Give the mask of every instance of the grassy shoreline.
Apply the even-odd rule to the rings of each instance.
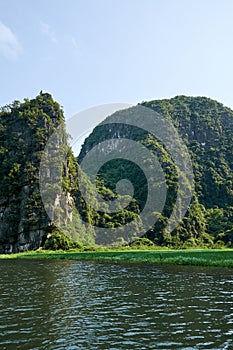
[[[114,250],[82,252],[73,250],[71,251],[42,251],[42,250],[6,255],[0,255],[0,260],[3,259],[59,259],[95,261],[125,262],[136,263],[164,264],[183,265],[208,266],[216,266],[233,268],[233,249],[225,249],[217,250],[207,249],[203,250],[198,250],[123,250]]]

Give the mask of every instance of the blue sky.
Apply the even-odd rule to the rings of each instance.
[[[147,100],[172,97],[179,94],[208,96],[218,100],[228,106],[233,107],[233,2],[225,0],[83,0],[42,0],[38,1],[20,0],[0,1],[0,75],[1,83],[0,106],[4,105],[18,99],[35,97],[41,90],[50,92],[63,107],[67,118],[82,110],[99,104],[116,102],[135,103]]]

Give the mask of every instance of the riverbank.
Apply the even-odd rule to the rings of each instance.
[[[115,250],[83,252],[73,250],[71,251],[45,251],[41,250],[29,252],[5,255],[0,255],[0,259],[63,259],[76,260],[99,261],[125,262],[138,263],[164,264],[183,265],[210,266],[233,267],[233,249],[227,249],[215,250],[207,249],[205,250],[131,250],[127,251]]]

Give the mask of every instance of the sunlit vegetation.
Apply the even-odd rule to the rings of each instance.
[[[136,263],[159,264],[189,265],[200,266],[216,266],[233,268],[233,253],[231,249],[213,250],[168,250],[164,249],[150,250],[121,250],[123,249],[115,250],[105,250],[89,251],[92,247],[87,247],[76,250],[75,249],[65,252],[61,250],[55,251],[46,251],[40,250],[33,252],[22,253],[7,255],[0,255],[0,259],[16,259],[20,258],[35,259],[57,259],[80,260],[103,262],[126,263]]]
[[[121,126],[121,137],[125,136],[140,142],[157,155],[165,175],[167,190],[167,198],[164,209],[153,229],[149,230],[144,236],[148,238],[156,244],[162,246],[167,246],[175,248],[204,246],[208,247],[221,246],[233,247],[233,159],[232,155],[233,143],[232,137],[233,127],[233,111],[214,100],[204,97],[194,97],[178,96],[172,99],[147,102],[141,104],[159,113],[173,123],[187,146],[191,156],[195,181],[195,189],[192,202],[181,224],[172,233],[167,233],[166,224],[174,205],[177,192],[177,175],[175,165],[165,147],[152,136],[135,129],[128,128]],[[145,178],[139,168],[123,160],[113,160],[102,167],[99,173],[100,179],[105,186],[114,192],[115,186],[121,175],[133,182],[136,204],[141,211],[146,200],[147,186]],[[106,132],[106,126],[100,125],[94,129],[93,133],[86,139],[79,158],[81,161],[89,149],[105,139],[117,137],[118,125],[111,126],[111,132]],[[111,122],[111,117],[107,117],[107,121]]]
[[[178,96],[172,99],[144,102],[143,105],[159,113],[173,123],[187,146],[192,160],[195,184],[192,201],[183,220],[173,232],[167,232],[166,226],[176,200],[178,188],[178,175],[176,165],[165,146],[153,136],[139,129],[121,126],[121,136],[125,136],[142,144],[156,155],[164,173],[167,192],[167,196],[164,208],[155,225],[145,232],[140,216],[146,201],[148,191],[146,178],[140,167],[124,159],[113,159],[101,168],[95,183],[80,169],[79,162],[91,148],[107,138],[117,138],[119,125],[112,125],[111,131],[106,132],[106,126],[99,125],[85,141],[78,160],[74,156],[68,144],[63,112],[59,104],[55,102],[50,94],[42,93],[34,99],[14,102],[2,108],[0,114],[0,208],[1,212],[0,235],[0,247],[11,244],[16,252],[20,241],[27,249],[36,249],[41,245],[44,249],[54,250],[87,249],[109,243],[111,248],[120,246],[126,249],[154,249],[160,247],[167,247],[176,249],[233,247],[233,138],[233,111],[210,98]],[[58,219],[65,216],[65,220],[62,230],[56,229],[56,218],[47,217],[41,198],[39,184],[39,168],[42,154],[49,137],[60,124],[63,134],[57,146],[66,159],[59,165],[63,169],[61,182],[64,193],[72,197],[73,217],[71,221],[63,208],[52,208]],[[95,194],[94,185],[103,199],[110,202],[117,198],[116,183],[122,178],[130,180],[134,187],[134,197],[126,207],[120,205],[117,212],[110,214],[106,203],[106,211],[98,210],[98,202]],[[84,199],[80,190],[77,175],[78,171],[82,177],[87,193],[88,204]],[[60,193],[57,185],[52,179],[50,192],[54,197],[54,202]],[[134,223],[132,236],[126,238],[125,225],[130,222]],[[121,234],[116,237],[109,237],[109,228],[119,228]],[[95,227],[107,228],[102,236],[96,234]],[[120,196],[123,203],[128,201],[127,193]],[[144,159],[146,166],[150,166],[148,159]],[[161,259],[153,253],[154,259]],[[154,183],[155,187],[162,184]],[[192,258],[181,255],[186,259]],[[142,240],[135,239],[140,236]],[[162,261],[167,260],[163,256]],[[157,212],[151,213],[156,216]]]

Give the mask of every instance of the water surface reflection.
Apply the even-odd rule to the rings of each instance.
[[[1,260],[0,291],[0,349],[106,349],[110,350],[123,349],[233,349],[233,295],[233,275],[231,270],[219,268],[209,268],[172,266],[134,265],[67,261]]]

